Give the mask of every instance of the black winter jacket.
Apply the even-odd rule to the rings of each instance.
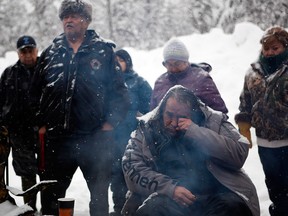
[[[15,173],[19,176],[29,176],[37,174],[37,161],[34,154],[37,152],[35,134],[33,128],[33,122],[31,122],[32,112],[29,106],[29,87],[31,83],[31,79],[34,72],[34,68],[28,69],[22,65],[22,63],[18,60],[16,64],[5,69],[1,76],[0,87],[0,120],[1,126],[6,126],[9,131],[9,138],[12,149],[13,162],[12,162]]]
[[[129,102],[128,92],[115,61],[115,55],[112,47],[114,44],[104,41],[94,30],[87,30],[84,41],[75,55],[69,46],[64,34],[62,34],[54,39],[53,44],[46,49],[40,57],[40,62],[39,67],[36,71],[31,91],[33,106],[37,111],[37,122],[40,127],[46,125],[50,136],[56,136],[76,134],[86,134],[93,133],[102,126],[105,121],[115,127],[125,116]]]
[[[9,131],[18,131],[24,129],[28,126],[32,126],[30,121],[32,115],[31,110],[29,106],[29,85],[30,87],[32,77],[34,73],[34,68],[28,69],[22,65],[19,59],[16,64],[10,66],[5,69],[1,76],[0,87],[0,107],[1,111],[0,114],[0,118],[1,124],[9,127]]]

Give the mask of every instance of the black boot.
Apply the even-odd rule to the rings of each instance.
[[[121,212],[111,212],[110,211],[109,216],[121,216]]]
[[[269,212],[271,216],[281,216],[288,215],[288,211],[287,210],[286,205],[282,205],[286,207],[283,209],[282,210],[280,206],[280,208],[276,205],[272,203],[269,207]]]
[[[113,198],[114,207],[113,205],[114,212],[112,212],[111,211],[110,216],[121,216],[121,211],[123,207],[126,200],[125,196],[126,198],[127,188],[125,187],[120,188],[122,189],[118,188],[118,190],[114,191],[112,195],[112,200]]]

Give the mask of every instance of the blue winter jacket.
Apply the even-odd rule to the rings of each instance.
[[[130,69],[122,73],[125,81],[126,87],[127,85],[130,100],[130,104],[129,109],[125,118],[119,125],[116,129],[115,136],[116,134],[116,140],[123,145],[121,153],[124,150],[130,137],[130,133],[135,130],[138,122],[136,118],[137,116],[145,114],[149,112],[150,106],[150,102],[152,91],[152,89],[148,82],[142,77],[137,74],[133,69]]]

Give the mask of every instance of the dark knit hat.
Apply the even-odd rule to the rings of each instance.
[[[92,5],[82,0],[63,0],[63,2],[61,4],[59,11],[59,17],[62,21],[64,17],[70,14],[78,14],[82,16],[88,20],[90,23],[92,19]]]
[[[163,53],[164,62],[170,60],[178,60],[188,62],[189,57],[189,53],[184,43],[179,40],[175,38],[173,38],[167,42],[164,48]]]
[[[278,26],[274,26],[266,30],[263,36],[260,41],[261,44],[263,45],[268,44],[275,40],[278,41],[283,44],[283,46],[287,48],[288,46],[288,32],[283,28]]]
[[[27,35],[23,35],[25,36],[21,36],[18,40],[17,43],[16,47],[17,45],[17,49],[22,49],[28,47],[36,47],[36,42],[33,37]]]
[[[127,69],[132,69],[133,65],[131,57],[127,51],[123,49],[121,49],[115,52],[116,56],[117,56],[124,60],[126,64]]]

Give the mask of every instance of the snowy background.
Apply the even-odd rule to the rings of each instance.
[[[257,59],[260,49],[260,39],[263,33],[261,29],[255,25],[250,23],[241,23],[237,25],[233,34],[226,34],[220,29],[212,29],[208,34],[195,34],[179,37],[186,45],[190,53],[190,61],[194,63],[205,62],[210,63],[213,69],[210,73],[216,84],[229,110],[230,121],[234,124],[234,115],[238,112],[239,96],[242,89],[245,74],[250,64]],[[134,69],[154,87],[154,83],[158,76],[166,71],[162,64],[163,59],[162,56],[163,47],[148,51],[143,51],[130,48],[125,48],[131,55],[134,65]],[[254,130],[252,130],[254,145],[250,152],[246,162],[244,168],[254,183],[257,189],[260,202],[261,212],[261,216],[269,216],[268,207],[270,203],[264,181],[264,176],[257,151],[257,146],[255,143],[255,137]],[[67,191],[66,197],[72,197],[76,199],[74,216],[85,216],[89,215],[89,192],[81,172],[77,169],[71,184]],[[6,53],[4,58],[0,58],[0,74],[8,66],[15,63],[18,59],[16,51],[12,51]],[[11,159],[10,157],[9,182],[10,186],[21,189],[20,177],[16,176],[11,165]],[[21,197],[15,197],[17,204],[22,206],[23,202]],[[110,192],[110,210],[112,211],[113,205]],[[39,198],[37,208],[41,208]]]

